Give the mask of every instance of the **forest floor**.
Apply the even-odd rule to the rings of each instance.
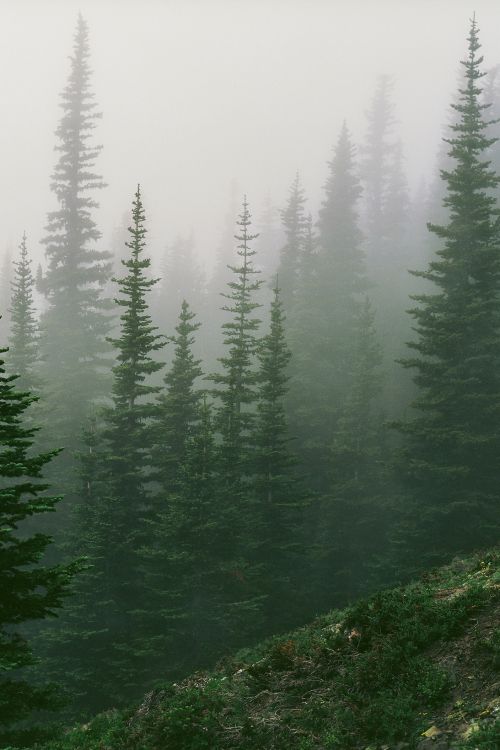
[[[148,693],[140,706],[126,711],[110,711],[65,732],[60,739],[43,746],[44,750],[445,750],[500,750],[500,552],[496,550],[464,560],[460,559],[408,586],[382,591],[341,611],[334,611],[285,636],[271,638],[253,649],[241,652],[209,673],[198,673],[180,683],[168,684]]]

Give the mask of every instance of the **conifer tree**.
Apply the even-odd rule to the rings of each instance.
[[[280,212],[272,200],[272,196],[268,193],[262,202],[258,218],[256,222],[256,227],[258,231],[258,238],[255,247],[259,260],[259,268],[264,277],[271,278],[275,275],[279,265],[280,246],[282,243],[282,230],[280,226]],[[269,290],[266,285],[262,285],[261,290],[261,295],[264,291],[267,294]]]
[[[152,502],[146,488],[148,466],[151,467],[152,433],[151,421],[157,408],[148,398],[159,391],[159,387],[149,384],[148,379],[164,365],[153,358],[153,354],[166,344],[152,322],[148,307],[148,297],[157,280],[148,278],[146,271],[150,266],[150,259],[144,256],[146,228],[144,211],[139,185],[133,203],[130,241],[126,244],[130,250],[130,258],[122,262],[128,273],[117,281],[121,296],[114,301],[123,309],[120,319],[120,337],[110,340],[117,354],[117,362],[113,369],[112,407],[106,408],[103,413],[104,465],[102,469],[106,498],[99,515],[109,530],[108,549],[104,561],[106,572],[109,601],[107,614],[113,647],[110,667],[123,686],[123,694],[132,689],[136,679],[133,674],[134,655],[131,640],[135,631],[134,612],[141,600],[142,584],[139,563],[139,549],[145,542],[144,519],[150,512]]]
[[[222,326],[227,354],[219,359],[223,370],[211,376],[212,380],[221,387],[214,392],[222,404],[217,412],[217,425],[222,437],[222,454],[228,473],[238,482],[240,477],[245,473],[245,467],[248,456],[249,442],[254,415],[251,409],[256,400],[256,373],[253,359],[257,350],[258,343],[257,332],[260,322],[253,314],[260,304],[254,301],[254,296],[262,284],[261,280],[254,278],[258,272],[253,266],[252,260],[255,253],[251,248],[251,242],[258,236],[250,234],[251,216],[245,196],[242,212],[237,223],[241,230],[235,237],[238,242],[238,265],[229,266],[234,275],[232,282],[228,282],[229,292],[223,294],[227,301],[222,309],[233,317]]]
[[[104,186],[103,180],[93,169],[101,147],[90,142],[99,117],[90,84],[88,26],[80,14],[76,30],[69,78],[61,97],[62,117],[56,132],[58,143],[56,149],[60,155],[53,174],[51,187],[60,206],[49,214],[44,241],[48,265],[45,276],[40,279],[40,286],[48,301],[48,307],[41,320],[43,357],[45,364],[43,376],[48,385],[49,406],[51,415],[50,428],[67,447],[63,461],[68,462],[79,443],[81,430],[91,403],[102,396],[106,389],[104,374],[107,363],[105,356],[109,349],[106,339],[110,326],[102,291],[110,275],[109,254],[95,247],[101,237],[91,213],[98,205],[94,193]],[[68,475],[66,465],[63,474]]]
[[[377,405],[382,382],[381,372],[382,352],[376,336],[373,313],[370,301],[366,298],[357,318],[354,334],[355,341],[351,388],[342,408],[330,449],[329,489],[322,503],[322,526],[320,532],[320,597],[322,601],[344,602],[381,585],[379,563],[387,544],[388,511],[385,502],[389,484],[383,465],[385,426]]]
[[[407,407],[413,389],[407,378],[401,376],[401,370],[394,361],[402,355],[406,342],[411,334],[405,313],[408,295],[415,290],[407,269],[414,265],[414,255],[421,257],[422,247],[413,243],[409,231],[410,207],[402,144],[395,132],[396,119],[394,115],[393,82],[389,76],[379,76],[377,87],[367,114],[368,124],[366,137],[363,149],[364,157],[361,166],[363,193],[361,200],[368,273],[373,286],[371,294],[377,313],[377,325],[384,348],[384,386],[380,396],[384,409],[393,416],[398,415]]]
[[[3,258],[0,280],[0,315],[2,315],[2,324],[0,334],[0,346],[6,346],[9,338],[10,328],[10,322],[9,303],[11,296],[12,270],[12,260],[10,246],[5,251]]]
[[[308,293],[301,305],[304,314],[298,322],[296,312],[292,316],[291,346],[293,356],[291,364],[291,386],[288,401],[292,432],[298,437],[299,451],[317,489],[326,490],[329,459],[327,446],[331,445],[341,405],[349,392],[352,380],[354,332],[361,305],[361,295],[368,286],[365,270],[364,255],[361,246],[362,237],[358,225],[357,206],[360,190],[354,159],[354,150],[345,124],[340,134],[325,187],[325,197],[319,215],[318,253],[312,247],[306,252],[311,268],[307,275]],[[313,244],[314,238],[310,232],[308,242]]]
[[[222,527],[229,530],[224,547],[220,552],[226,572],[226,595],[231,603],[233,635],[235,639],[259,632],[262,601],[264,597],[259,576],[259,566],[254,564],[259,535],[259,519],[254,512],[251,481],[255,451],[253,439],[257,398],[257,374],[255,358],[258,347],[257,332],[260,322],[254,315],[259,305],[254,298],[262,283],[256,276],[258,272],[253,266],[255,251],[251,249],[251,243],[257,236],[250,233],[251,217],[245,196],[242,211],[237,222],[240,229],[236,236],[238,263],[230,266],[234,279],[228,283],[229,291],[223,295],[227,301],[222,310],[232,316],[222,327],[227,355],[220,358],[221,371],[209,377],[218,387],[213,394],[220,402],[215,414],[215,426],[221,437],[217,453],[217,464],[222,484],[219,503]]]
[[[243,643],[250,624],[245,619],[248,609],[241,600],[242,574],[235,559],[231,541],[235,532],[238,510],[225,503],[224,485],[219,471],[218,454],[210,407],[204,395],[202,403],[196,403],[197,416],[184,442],[183,461],[177,468],[177,480],[172,491],[167,484],[162,494],[163,501],[153,522],[153,541],[143,551],[145,575],[144,580],[148,591],[149,611],[145,649],[151,656],[151,670],[164,677],[178,678],[197,668],[209,665],[236,646]]]
[[[119,337],[110,340],[116,352],[111,405],[100,410],[97,423],[87,429],[80,462],[81,488],[79,502],[75,504],[72,540],[75,548],[87,557],[89,569],[81,579],[66,616],[57,629],[44,635],[45,649],[50,656],[52,673],[65,687],[73,702],[72,710],[84,714],[124,703],[140,694],[154,677],[147,675],[142,628],[147,617],[141,550],[150,540],[149,523],[153,515],[153,500],[147,488],[152,471],[153,417],[157,407],[149,398],[160,390],[148,382],[149,378],[163,366],[152,357],[164,344],[151,320],[148,308],[148,296],[157,281],[146,276],[151,260],[144,256],[146,228],[139,186],[133,202],[132,224],[129,228],[129,258],[121,262],[128,273],[117,280],[120,296],[115,301],[122,309]]]
[[[293,301],[297,291],[300,264],[304,246],[307,221],[304,212],[304,206],[305,200],[304,193],[298,172],[290,189],[288,202],[286,207],[281,213],[282,220],[286,241],[280,252],[280,259],[278,274],[283,302],[287,312],[292,308]]]
[[[184,299],[188,299],[192,307],[197,310],[199,314],[203,313],[206,304],[203,274],[197,263],[194,251],[194,238],[180,236],[166,248],[160,272],[161,279],[155,292],[154,299],[152,306],[154,320],[161,330],[172,331],[175,327],[180,307]],[[197,351],[201,349],[200,342],[196,342]]]
[[[260,363],[257,414],[255,430],[255,478],[254,482],[257,504],[257,512],[261,521],[261,530],[257,558],[264,568],[263,579],[266,589],[266,631],[272,633],[297,623],[302,613],[300,609],[304,602],[298,595],[299,570],[304,564],[303,546],[305,541],[300,532],[301,515],[304,504],[304,491],[295,473],[297,461],[290,448],[290,439],[285,411],[285,400],[288,390],[288,366],[291,356],[285,337],[285,321],[279,289],[276,282],[270,317],[270,331],[259,344],[258,357]]]
[[[413,405],[418,414],[415,418],[398,426],[407,438],[403,469],[407,482],[407,511],[402,536],[411,549],[405,548],[404,554],[410,568],[423,563],[435,563],[451,554],[493,543],[498,537],[499,508],[498,481],[500,454],[499,436],[500,382],[499,356],[500,306],[500,221],[492,191],[499,183],[500,179],[491,169],[485,155],[493,140],[486,135],[488,124],[482,116],[487,104],[481,103],[481,62],[477,23],[473,18],[468,39],[468,56],[463,62],[465,77],[458,103],[453,105],[458,117],[448,140],[453,167],[441,173],[448,190],[443,204],[450,211],[448,224],[428,226],[441,242],[436,259],[415,275],[433,284],[432,293],[413,295],[416,306],[410,311],[416,325],[417,339],[409,344],[415,355],[404,360],[403,365],[414,370],[419,393]]]
[[[10,310],[11,318],[11,330],[9,339],[10,361],[13,372],[19,376],[18,387],[27,390],[33,391],[39,386],[39,379],[36,372],[36,366],[39,358],[38,347],[38,324],[36,318],[33,296],[33,291],[35,282],[30,268],[31,264],[26,243],[26,234],[24,234],[19,248],[20,252],[19,259],[15,264],[15,272],[12,284],[11,306]]]
[[[199,404],[202,393],[194,387],[195,382],[202,374],[199,360],[195,359],[192,349],[195,340],[193,335],[200,327],[199,323],[194,322],[195,314],[191,312],[188,303],[183,300],[175,335],[171,340],[174,345],[174,356],[172,364],[164,379],[166,390],[158,396],[158,407],[155,412],[155,439],[154,460],[156,468],[156,477],[166,492],[170,493],[176,490],[181,467],[185,465],[186,449],[192,428],[199,417]]]
[[[23,532],[23,523],[33,516],[53,510],[60,498],[45,494],[49,488],[43,477],[43,469],[59,451],[34,454],[31,450],[36,429],[25,425],[25,412],[36,398],[27,391],[17,391],[16,386],[16,375],[6,375],[3,356],[7,350],[0,351],[0,547],[0,707],[0,743],[2,747],[17,744],[24,747],[34,736],[30,731],[16,726],[35,711],[54,708],[54,688],[33,686],[23,675],[26,667],[34,663],[35,657],[22,631],[23,625],[30,621],[44,619],[55,615],[61,606],[73,576],[78,569],[78,564],[47,566],[40,561],[52,539],[39,533],[27,535]]]

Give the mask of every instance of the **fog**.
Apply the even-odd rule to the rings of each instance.
[[[299,169],[313,209],[318,205],[332,146],[345,118],[358,144],[366,131],[365,115],[379,74],[388,74],[394,78],[394,96],[410,185],[414,190],[421,179],[430,179],[448,103],[456,82],[457,60],[463,56],[470,15],[476,10],[487,68],[499,62],[500,6],[491,0],[443,0],[404,2],[393,0],[266,0],[144,0],[140,2],[108,0],[0,0],[0,95],[3,106],[0,147],[2,222],[0,248],[16,247],[25,228],[33,256],[44,258],[40,244],[47,211],[56,206],[48,184],[56,160],[54,131],[60,118],[59,95],[67,79],[76,15],[80,10],[89,24],[94,91],[103,117],[94,137],[104,146],[96,166],[109,185],[99,196],[101,206],[98,219],[105,247],[128,207],[137,181],[143,186],[153,256],[157,258],[166,243],[179,233],[194,233],[198,253],[210,264],[229,204],[232,183],[239,193],[246,192],[255,218],[268,195],[276,206],[282,206],[294,174]]]

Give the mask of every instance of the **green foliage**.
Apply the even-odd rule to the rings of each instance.
[[[152,499],[147,489],[151,468],[152,433],[151,422],[156,406],[147,399],[159,389],[148,382],[150,375],[162,367],[151,355],[164,345],[149,315],[147,297],[156,281],[145,276],[151,260],[143,256],[145,245],[144,211],[138,187],[133,204],[132,225],[129,229],[129,258],[121,262],[128,273],[118,281],[121,297],[116,300],[122,309],[120,337],[110,340],[116,351],[117,362],[113,369],[112,405],[102,409],[87,431],[80,458],[81,490],[74,512],[74,532],[70,539],[74,548],[87,558],[88,571],[82,577],[67,612],[57,627],[43,634],[44,649],[50,658],[49,669],[65,688],[71,700],[71,710],[79,715],[121,704],[140,694],[151,679],[147,674],[142,627],[147,613],[140,549],[147,540],[148,527],[146,520],[152,516]]]
[[[11,329],[9,339],[10,365],[12,372],[20,376],[17,382],[19,389],[35,390],[39,384],[36,372],[36,366],[39,358],[38,345],[38,328],[33,297],[34,279],[30,268],[31,264],[26,243],[26,234],[24,233],[19,248],[20,252],[19,259],[15,264],[15,272],[12,284],[11,307]]]
[[[441,174],[448,188],[443,205],[450,211],[448,224],[428,226],[442,243],[428,269],[414,274],[433,285],[432,292],[411,297],[417,304],[410,312],[415,322],[417,339],[409,344],[415,355],[404,360],[402,365],[415,371],[414,380],[420,391],[413,405],[418,416],[397,426],[407,439],[401,466],[406,492],[400,542],[412,547],[403,554],[411,570],[424,563],[435,564],[449,555],[494,543],[498,536],[499,511],[497,478],[500,468],[499,420],[500,396],[499,340],[500,320],[500,233],[499,212],[491,192],[499,183],[500,179],[488,166],[487,151],[494,141],[485,134],[488,124],[483,118],[480,81],[482,77],[477,25],[473,19],[470,32],[468,58],[463,62],[465,79],[458,103],[452,105],[458,116],[449,142],[452,166]]]
[[[499,596],[494,580],[498,569],[498,553],[492,553],[487,560],[479,558],[466,561],[459,570],[452,566],[412,586],[382,592],[343,611],[323,616],[310,626],[263,643],[253,650],[241,652],[210,675],[197,675],[181,683],[167,686],[147,696],[143,704],[123,719],[127,729],[115,742],[90,744],[87,750],[151,750],[158,747],[193,750],[211,747],[247,750],[262,748],[309,750],[341,750],[407,741],[412,747],[428,725],[423,716],[446,708],[453,680],[444,663],[435,662],[435,646],[443,646],[463,637],[468,644],[474,628],[466,630],[480,612],[493,611]],[[458,747],[493,749],[499,723],[489,720]],[[75,747],[71,734],[49,749],[66,750]]]
[[[60,608],[75,573],[79,568],[78,564],[50,566],[41,563],[51,538],[38,532],[31,534],[25,532],[26,520],[39,514],[52,511],[61,498],[45,494],[49,487],[43,479],[44,468],[58,452],[33,453],[32,448],[36,427],[27,426],[25,412],[36,398],[28,392],[16,390],[16,376],[5,374],[3,356],[0,360],[0,673],[0,743],[16,744],[36,734],[36,730],[26,730],[18,726],[31,712],[55,707],[54,688],[34,686],[26,680],[26,668],[36,661],[22,628],[28,622],[54,616]],[[2,348],[0,355],[8,351]]]
[[[260,342],[258,350],[259,369],[257,414],[254,434],[255,456],[253,486],[255,497],[255,513],[260,521],[257,559],[262,568],[262,591],[267,594],[265,632],[277,632],[300,621],[304,616],[304,595],[299,595],[301,571],[306,563],[302,525],[305,506],[305,492],[296,474],[297,458],[291,453],[289,432],[285,410],[285,398],[288,392],[288,366],[291,356],[285,337],[285,321],[279,289],[276,285],[270,313],[270,331]]]
[[[252,407],[256,400],[256,374],[252,359],[257,349],[257,332],[260,322],[253,314],[259,306],[254,298],[263,281],[253,278],[258,272],[253,266],[252,260],[255,253],[251,248],[251,242],[258,236],[250,234],[251,216],[245,196],[241,214],[237,223],[240,228],[240,233],[234,237],[239,242],[237,252],[240,265],[228,266],[233,273],[233,279],[228,282],[229,291],[221,295],[228,301],[221,309],[232,316],[222,326],[227,355],[219,359],[223,371],[211,375],[210,379],[219,387],[213,394],[221,401],[216,416],[216,425],[222,436],[221,457],[225,465],[225,471],[233,487],[240,483],[248,463],[250,434],[254,419]]]
[[[47,296],[48,306],[41,319],[41,348],[43,356],[43,378],[47,385],[48,410],[50,414],[49,430],[67,449],[62,462],[58,460],[64,486],[72,485],[67,468],[72,465],[72,451],[79,446],[82,427],[91,403],[103,396],[109,384],[105,374],[109,349],[106,337],[110,329],[109,303],[103,299],[102,291],[110,276],[109,254],[95,247],[101,236],[92,217],[93,210],[98,207],[94,193],[104,186],[103,180],[94,170],[95,161],[101,149],[90,141],[99,117],[90,84],[88,26],[80,14],[76,30],[69,77],[61,96],[62,117],[57,130],[59,159],[54,170],[51,187],[60,206],[49,214],[44,241],[48,263],[47,273],[40,280],[40,290]]]
[[[174,355],[171,367],[164,378],[166,390],[158,395],[158,406],[154,415],[155,422],[154,449],[153,458],[156,469],[155,476],[167,493],[172,493],[178,488],[179,474],[186,461],[187,445],[199,416],[200,400],[203,392],[195,389],[195,383],[202,374],[199,360],[194,357],[192,349],[195,340],[193,335],[201,325],[194,321],[195,315],[190,309],[188,303],[183,299],[175,334],[171,339],[174,346]]]
[[[473,732],[466,742],[462,743],[457,746],[457,750],[497,750],[500,743],[500,719],[497,718],[492,721],[485,721],[480,723],[478,730]]]
[[[361,296],[367,288],[364,254],[361,248],[361,234],[358,226],[357,207],[360,191],[354,158],[354,151],[347,128],[344,126],[338,139],[325,188],[325,198],[319,213],[318,252],[314,251],[314,240],[311,227],[305,226],[303,280],[299,286],[299,292],[290,313],[290,346],[293,356],[290,369],[291,385],[288,401],[291,429],[298,439],[298,449],[303,464],[307,469],[312,486],[324,491],[328,488],[329,448],[336,432],[341,406],[349,394],[352,380],[354,333],[363,303]]]
[[[280,251],[280,261],[278,269],[278,278],[284,306],[287,311],[291,310],[298,292],[301,268],[307,234],[307,221],[304,210],[305,197],[298,172],[289,191],[289,198],[286,208],[280,212],[286,241]]]

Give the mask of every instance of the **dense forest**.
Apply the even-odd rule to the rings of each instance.
[[[312,206],[298,172],[292,179],[286,203],[253,220],[253,202],[264,197],[241,195],[230,208],[214,269],[208,277],[198,262],[192,236],[179,237],[168,245],[158,278],[152,269],[147,207],[140,175],[130,175],[130,208],[107,250],[95,216],[105,181],[99,170],[99,107],[94,96],[89,27],[81,14],[77,21],[56,136],[56,161],[50,183],[58,207],[48,213],[44,237],[34,238],[20,232],[18,251],[4,259],[0,296],[0,747],[28,748],[57,730],[53,728],[135,700],[164,680],[179,680],[265,638],[304,624],[316,616],[463,555],[493,546],[499,538],[500,400],[500,82],[481,56],[478,24],[472,19],[440,156],[439,175],[424,194],[412,198],[407,183],[390,77],[381,76],[367,108],[366,139],[358,145],[345,122],[328,156],[321,204]],[[41,240],[46,262],[35,270],[30,249]]]

